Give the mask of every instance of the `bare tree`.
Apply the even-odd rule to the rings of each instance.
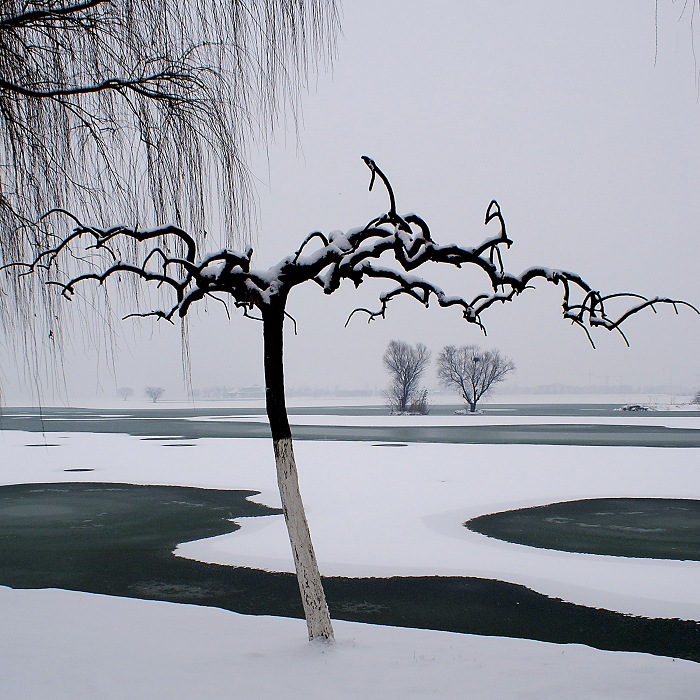
[[[458,347],[452,346],[445,346],[437,358],[437,371],[438,377],[443,386],[458,391],[462,398],[469,406],[471,412],[475,412],[478,402],[492,389],[494,385],[505,380],[507,376],[515,370],[515,365],[511,360],[501,355],[498,350],[492,350],[482,351],[476,344]]]
[[[430,362],[431,353],[426,346],[421,343],[412,346],[404,341],[391,340],[383,356],[383,363],[390,376],[390,383],[385,392],[386,400],[394,413],[427,413],[428,409],[427,400],[427,391],[420,386],[421,379]]]
[[[365,279],[383,280],[391,285],[380,297],[379,309],[358,308],[351,313],[346,324],[358,313],[366,314],[369,322],[384,317],[391,300],[405,295],[426,306],[434,299],[440,307],[460,309],[464,320],[483,329],[482,315],[493,306],[513,300],[540,279],[563,288],[563,316],[586,331],[599,328],[622,333],[620,326],[625,319],[644,309],[670,303],[676,311],[688,303],[663,297],[647,298],[634,294],[602,295],[575,273],[543,267],[531,267],[519,275],[509,273],[503,268],[501,248],[512,245],[497,201],[489,203],[484,223],[496,223],[496,232],[476,247],[435,243],[427,223],[416,214],[398,215],[391,183],[370,157],[362,157],[371,173],[370,190],[378,178],[388,190],[389,211],[346,234],[311,232],[296,251],[266,271],[251,268],[253,250],[223,250],[210,254],[200,254],[196,239],[180,227],[170,226],[144,231],[122,226],[105,229],[76,222],[74,231],[40,252],[33,261],[24,265],[26,273],[65,275],[62,279],[49,279],[68,300],[86,283],[116,284],[124,274],[172,293],[171,305],[159,309],[138,311],[129,316],[151,317],[171,322],[176,317],[184,318],[195,303],[207,297],[219,300],[224,293],[244,315],[262,321],[266,402],[276,462],[278,484],[293,555],[310,639],[333,639],[333,630],[300,494],[291,433],[286,407],[283,359],[283,335],[289,297],[295,287],[313,281],[327,296],[337,291],[345,279],[357,286]],[[449,295],[433,283],[413,273],[428,263],[475,268],[483,273],[486,288],[474,296]],[[609,315],[608,305],[630,297],[633,305],[617,315]],[[71,262],[85,267],[75,275],[66,274]],[[168,241],[175,241],[183,254],[174,253]]]
[[[156,403],[160,397],[164,394],[165,390],[161,387],[151,386],[145,387],[144,393],[151,399],[153,403]]]
[[[119,387],[117,391],[120,397],[125,401],[132,396],[134,392],[131,387]]]

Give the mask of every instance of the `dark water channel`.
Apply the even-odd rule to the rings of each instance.
[[[487,404],[483,409],[486,416],[572,417],[571,424],[532,423],[517,425],[470,425],[470,417],[464,417],[464,424],[445,426],[391,426],[293,425],[292,429],[296,440],[353,440],[377,442],[418,442],[480,444],[524,444],[665,447],[700,447],[700,412],[688,412],[620,413],[610,404],[545,404],[541,405]],[[249,438],[270,436],[269,425],[249,416],[264,416],[264,409],[226,407],[218,408],[168,408],[159,406],[147,409],[111,409],[107,412],[94,409],[56,408],[5,408],[0,415],[0,429],[39,432],[49,435],[53,432],[91,432],[124,433],[142,437],[165,436],[189,441],[200,438]],[[386,416],[388,412],[385,407],[360,406],[356,407],[289,408],[292,424],[294,415]],[[650,425],[641,420],[650,417],[693,417],[698,419],[698,428],[671,428],[659,425]],[[615,424],[583,424],[575,422],[582,417],[616,417]],[[457,406],[431,406],[431,415],[452,415]],[[234,421],[206,419],[236,417]]]
[[[113,595],[212,606],[242,613],[302,617],[296,580],[292,575],[202,563],[172,556],[176,543],[236,531],[235,517],[275,515],[278,511],[248,501],[256,492],[207,490],[193,488],[91,483],[13,485],[0,487],[0,584],[18,588],[57,588]],[[602,649],[635,651],[700,661],[700,624],[690,621],[640,618],[563,602],[520,586],[487,579],[451,577],[368,578],[362,579],[331,577],[323,580],[334,618],[379,624],[523,638],[562,643],[579,643]]]

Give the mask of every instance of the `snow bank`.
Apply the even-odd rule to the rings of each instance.
[[[514,700],[532,698],[539,700],[695,700],[700,682],[700,664],[640,654],[604,652],[577,645],[560,646],[525,640],[494,638],[336,622],[337,644],[332,648],[305,643],[305,623],[301,620],[244,616],[216,609],[53,590],[11,590],[0,586],[0,665],[2,672],[0,696],[3,700],[172,700],[248,698],[258,700],[306,700],[324,697],[333,700],[430,698],[488,700]]]

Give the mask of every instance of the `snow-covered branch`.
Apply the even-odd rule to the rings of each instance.
[[[224,250],[201,256],[193,236],[173,225],[145,231],[116,227],[105,230],[79,225],[55,246],[41,251],[33,262],[26,265],[29,272],[56,267],[62,254],[70,250],[75,262],[89,259],[92,271],[79,273],[60,283],[64,296],[71,297],[77,285],[91,280],[103,284],[116,274],[132,274],[145,281],[172,287],[176,297],[171,308],[137,313],[131,315],[150,315],[170,320],[176,315],[184,318],[193,303],[212,295],[228,295],[246,314],[255,308],[263,314],[272,306],[283,311],[292,288],[311,280],[320,285],[326,294],[334,293],[346,279],[358,286],[366,279],[382,280],[391,284],[380,296],[378,309],[355,308],[348,321],[357,313],[365,313],[369,321],[385,317],[389,303],[399,296],[411,297],[426,307],[434,300],[441,308],[458,307],[466,321],[485,329],[481,316],[495,304],[509,302],[540,280],[562,286],[562,316],[584,329],[591,340],[590,329],[601,328],[622,333],[619,326],[634,313],[663,304],[697,309],[687,302],[663,297],[648,298],[634,293],[601,294],[575,273],[536,265],[515,276],[504,269],[502,250],[511,247],[500,206],[494,199],[486,209],[485,226],[497,220],[500,231],[475,247],[436,244],[427,223],[416,214],[398,215],[395,196],[388,178],[370,157],[362,157],[371,172],[370,189],[378,178],[385,185],[389,198],[389,210],[364,226],[328,236],[318,231],[309,234],[294,253],[267,270],[252,269],[253,251]],[[466,294],[450,295],[433,282],[414,273],[428,263],[477,268],[483,273],[485,290],[470,299]],[[605,303],[629,297],[634,303],[618,315],[610,316]],[[72,249],[87,236],[93,242],[78,253]],[[94,255],[104,253],[104,264],[101,268]],[[124,259],[121,251],[133,250],[132,259]]]

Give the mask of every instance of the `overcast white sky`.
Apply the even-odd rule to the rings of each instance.
[[[371,155],[392,179],[400,212],[416,211],[428,221],[437,242],[479,243],[486,236],[482,217],[492,197],[500,202],[514,246],[507,254],[506,267],[514,273],[535,264],[576,270],[601,291],[631,291],[672,296],[700,303],[698,256],[700,248],[700,104],[688,9],[682,16],[683,3],[660,0],[656,40],[654,0],[625,0],[564,3],[554,0],[440,0],[430,3],[401,0],[346,0],[342,35],[334,70],[319,76],[305,98],[298,145],[292,129],[280,128],[267,154],[255,154],[253,166],[259,181],[260,226],[255,244],[255,267],[266,267],[293,251],[309,230],[349,229],[385,211],[387,198],[380,188],[368,194],[368,173],[359,155]],[[380,358],[390,338],[424,342],[436,352],[445,344],[475,343],[498,348],[517,363],[517,384],[686,384],[700,389],[700,317],[666,308],[630,320],[625,329],[633,347],[627,349],[619,337],[598,333],[595,352],[582,333],[560,319],[560,290],[544,285],[486,317],[487,339],[456,312],[424,308],[407,299],[392,303],[387,320],[368,324],[358,316],[344,329],[345,318],[355,306],[375,305],[379,288],[366,285],[325,297],[315,285],[297,291],[288,308],[298,321],[298,337],[287,331],[287,386],[378,387],[386,382]],[[112,368],[100,352],[85,352],[78,333],[65,363],[69,402],[96,396],[116,396],[115,386],[132,386],[139,395],[147,383],[164,386],[170,399],[184,395],[178,330],[148,320],[126,321]],[[248,385],[262,382],[260,325],[238,317],[229,322],[215,303],[190,318],[193,386]],[[6,400],[13,404],[29,396],[29,388],[20,386],[6,348],[3,369]],[[476,278],[464,271],[436,279],[451,292],[473,296]]]

